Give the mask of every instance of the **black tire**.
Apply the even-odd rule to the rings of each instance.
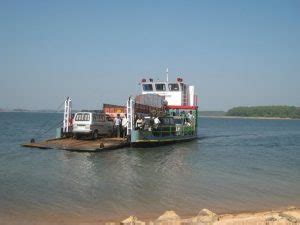
[[[74,134],[73,136],[76,140],[80,139],[80,136],[78,134]]]
[[[92,135],[92,139],[95,140],[99,139],[98,138],[98,132],[99,131],[95,130]]]

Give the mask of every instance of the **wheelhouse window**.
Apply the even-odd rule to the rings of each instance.
[[[179,85],[176,83],[170,83],[168,86],[170,91],[179,91]]]
[[[90,114],[88,113],[78,113],[75,118],[75,121],[90,121]]]
[[[157,83],[159,84],[155,84],[156,91],[166,91],[166,85],[162,83]]]
[[[153,91],[153,87],[152,84],[143,84],[143,90],[146,91]]]

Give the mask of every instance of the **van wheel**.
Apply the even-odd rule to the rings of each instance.
[[[98,131],[96,131],[98,130],[94,131],[92,136],[93,140],[99,139],[98,138]]]
[[[73,136],[76,140],[80,139],[80,136],[78,134],[74,134]]]

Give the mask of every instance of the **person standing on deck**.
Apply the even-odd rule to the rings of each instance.
[[[195,131],[195,125],[194,127],[195,123],[195,119],[192,111],[188,111],[190,112],[187,114],[188,123],[186,124],[192,128],[191,133],[192,131],[192,135]]]
[[[141,130],[143,126],[143,120],[141,116],[138,116],[138,118],[136,122],[136,126],[135,124],[136,127],[136,130]]]
[[[187,117],[190,123],[192,123],[194,119],[194,117],[192,111],[189,111],[188,115],[187,113]]]
[[[128,121],[126,114],[125,114],[123,119],[122,120],[122,135],[124,139],[127,135],[127,131]]]
[[[117,114],[117,116],[114,120],[114,124],[117,138],[120,138],[120,131],[122,123],[122,121],[120,117],[120,114]]]
[[[161,123],[157,115],[156,116],[154,119],[154,128],[157,129],[160,123]]]

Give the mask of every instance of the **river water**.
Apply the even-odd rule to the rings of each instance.
[[[199,118],[199,139],[190,142],[154,148],[127,148],[97,153],[80,153],[57,150],[40,150],[20,147],[21,143],[26,142],[34,136],[37,140],[53,137],[56,131],[45,132],[62,119],[62,114],[32,113],[0,113],[0,223],[27,221],[31,223],[43,220],[55,222],[82,221],[99,221],[123,219],[132,214],[142,218],[156,218],[167,210],[172,209],[182,216],[194,215],[204,207],[219,213],[228,212],[260,210],[284,207],[292,205],[300,207],[300,120],[266,120]]]

